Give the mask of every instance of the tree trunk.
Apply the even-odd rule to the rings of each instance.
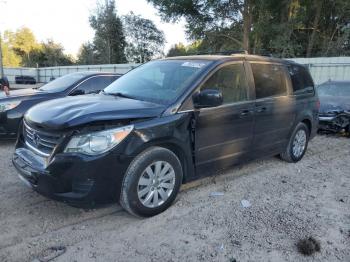
[[[315,38],[319,22],[322,8],[322,1],[315,0],[314,2],[315,8],[316,6],[316,11],[313,23],[313,27],[311,35],[309,41],[306,54],[306,57],[310,57],[313,49]]]
[[[250,4],[250,0],[246,0],[244,1],[243,14],[243,49],[249,53],[250,46],[249,39],[251,28],[251,15]]]

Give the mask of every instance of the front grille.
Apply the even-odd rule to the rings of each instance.
[[[26,144],[30,146],[31,148],[45,156],[47,156],[51,154],[54,149],[58,144],[62,136],[59,134],[44,132],[33,128],[28,126],[28,124],[24,123],[24,136]]]

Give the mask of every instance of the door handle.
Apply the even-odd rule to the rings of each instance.
[[[256,109],[257,114],[258,113],[262,113],[266,111],[268,109],[265,107],[260,107]]]
[[[251,111],[247,109],[246,110],[242,110],[240,114],[241,117],[244,117],[250,115]]]

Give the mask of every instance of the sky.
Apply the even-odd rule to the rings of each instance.
[[[96,0],[4,0],[0,0],[0,31],[9,30],[14,31],[22,26],[26,26],[32,30],[39,41],[51,39],[62,44],[66,53],[76,56],[82,43],[92,40],[94,33],[89,24],[88,18],[90,14],[96,7]],[[167,42],[165,46],[165,52],[173,45],[180,42],[184,43],[188,43],[186,39],[184,21],[174,24],[162,22],[155,8],[145,0],[116,0],[117,15],[124,15],[132,11],[136,14],[151,20],[156,24],[158,28],[164,31]]]

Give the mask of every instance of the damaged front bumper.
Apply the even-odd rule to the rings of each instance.
[[[340,112],[342,113],[331,114],[333,115],[320,114],[319,117],[319,130],[323,131],[336,133],[343,132],[349,132],[350,130],[350,112]]]

